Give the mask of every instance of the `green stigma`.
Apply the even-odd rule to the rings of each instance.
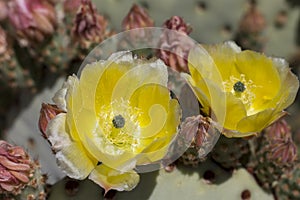
[[[244,92],[246,88],[244,84],[240,81],[239,81],[235,83],[233,87],[234,91],[237,92]]]
[[[125,120],[123,116],[122,115],[118,115],[114,117],[112,121],[114,127],[116,128],[120,128],[124,127],[125,123]]]

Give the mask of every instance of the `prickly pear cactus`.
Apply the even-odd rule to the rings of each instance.
[[[196,168],[193,168],[180,165],[171,172],[167,172],[163,169],[155,172],[141,174],[141,181],[135,190],[128,192],[121,192],[114,194],[112,198],[120,200],[133,199],[147,199],[151,200],[158,199],[229,199],[260,199],[269,200],[273,199],[273,196],[264,192],[257,184],[254,179],[246,170],[242,169],[235,171],[232,175],[216,165],[213,162],[209,161]],[[53,187],[48,200],[62,199],[67,200],[75,199],[78,200],[86,198],[88,194],[90,199],[102,199],[102,191],[95,187],[96,185],[89,181],[82,181],[74,189],[76,192],[70,194],[68,190],[68,183],[69,179],[64,179]]]
[[[247,140],[242,138],[226,138],[225,136],[221,136],[211,153],[212,158],[223,167],[228,169],[232,168],[236,168],[240,167],[248,161],[250,153],[249,145]]]
[[[300,167],[298,163],[292,170],[291,170],[283,174],[282,175],[278,183],[275,192],[276,190],[276,195],[278,199],[283,200],[296,199],[300,199],[300,195],[299,191],[300,191],[299,185],[300,179]]]

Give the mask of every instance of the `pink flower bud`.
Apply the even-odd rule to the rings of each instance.
[[[55,29],[56,23],[56,14],[55,10],[54,5],[45,0],[13,0],[8,3],[9,10],[8,14],[10,22],[16,30],[20,40],[25,40],[23,45],[28,45],[28,41],[42,42],[45,38],[53,33]]]
[[[30,176],[33,167],[32,166],[33,163],[28,155],[24,150],[24,149],[18,146],[14,146],[0,139],[0,194],[9,192],[10,193],[15,193],[15,194],[19,193],[22,188],[30,181]]]
[[[129,12],[123,20],[122,25],[122,26],[124,30],[128,30],[137,28],[152,27],[154,26],[154,22],[148,14],[146,10],[136,4],[134,4],[131,8]]]
[[[105,37],[107,24],[107,20],[101,15],[97,13],[96,8],[95,8],[90,0],[82,0],[82,2],[79,10],[77,14],[76,13],[75,24],[72,31],[74,37],[76,41],[80,43],[81,47],[85,48],[89,48],[92,42],[93,43],[100,43]]]
[[[170,34],[162,35],[162,37],[160,41],[160,48],[158,52],[158,57],[164,61],[166,65],[167,65],[173,69],[180,72],[188,72],[187,61],[188,54],[193,45],[186,37],[192,30],[190,26],[184,22],[184,21],[181,17],[177,16],[173,16],[173,17],[166,21],[163,26],[165,28],[173,30],[179,32],[176,34]]]

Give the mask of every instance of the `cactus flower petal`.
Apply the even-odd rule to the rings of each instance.
[[[56,153],[57,162],[61,169],[72,178],[79,179],[83,179],[87,177],[96,165],[98,161],[90,157],[86,151],[79,142],[77,143],[71,140],[69,136],[66,132],[65,123],[66,114],[62,113],[54,118],[49,124],[47,130],[48,139],[52,145],[52,148]]]
[[[129,191],[136,187],[139,181],[139,176],[136,172],[132,170],[127,172],[123,172],[112,169],[105,165],[101,164],[102,165],[97,166],[92,172],[88,178],[92,180],[103,188],[105,189],[105,193],[112,189],[119,191]]]

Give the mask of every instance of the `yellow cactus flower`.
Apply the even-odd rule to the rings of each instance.
[[[115,189],[120,191],[133,189],[139,181],[139,176],[134,170],[136,166],[150,164],[164,158],[170,145],[176,134],[182,112],[176,99],[171,99],[167,85],[168,77],[167,68],[161,60],[151,61],[145,61],[133,58],[130,52],[120,52],[113,54],[107,61],[100,61],[87,65],[82,71],[79,79],[74,75],[69,77],[61,89],[56,94],[53,99],[57,107],[65,112],[58,114],[47,126],[46,135],[56,153],[57,162],[61,169],[69,176],[76,179],[83,179],[88,177],[106,190]]]
[[[229,41],[222,44],[198,46],[191,50],[188,58],[189,68],[191,75],[184,74],[202,106],[202,109],[205,114],[215,117],[216,119],[223,128],[223,134],[229,137],[243,137],[256,134],[286,113],[283,110],[293,103],[299,87],[299,82],[297,78],[291,71],[285,59],[268,57],[263,54],[248,50],[243,51],[233,42]]]

